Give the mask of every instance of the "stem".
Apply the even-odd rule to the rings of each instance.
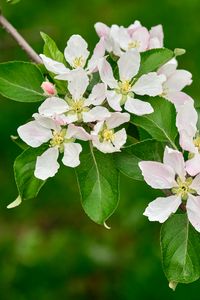
[[[18,44],[27,54],[32,61],[38,64],[41,64],[42,62],[39,56],[33,49],[19,33],[8,21],[0,12],[0,26],[8,32],[14,39]]]

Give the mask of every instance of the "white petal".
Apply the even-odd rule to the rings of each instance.
[[[106,24],[99,22],[97,22],[94,26],[97,33],[99,37],[105,37],[109,35],[110,29]]]
[[[87,42],[79,35],[72,35],[68,41],[67,44],[67,46],[64,51],[64,54],[67,61],[73,68],[76,68],[75,59],[81,58],[83,59],[82,63],[80,67],[84,67],[87,59],[89,55],[89,51],[87,50],[88,46]]]
[[[186,175],[184,158],[182,153],[176,150],[172,149],[167,146],[165,148],[163,162],[166,165],[170,166],[179,177],[183,180],[184,180]]]
[[[45,128],[50,129],[51,129],[59,131],[60,127],[53,118],[45,117],[37,113],[34,113],[33,116],[35,120],[36,120],[38,124]]]
[[[149,42],[150,35],[149,34],[148,30],[144,27],[143,26],[139,28],[134,31],[131,36],[132,41],[137,43],[139,45],[136,47],[139,52],[143,52],[143,51],[147,50]]]
[[[109,105],[113,110],[117,111],[121,111],[122,109],[120,103],[122,96],[122,95],[117,93],[114,91],[110,91],[109,89],[106,93],[107,101]]]
[[[196,149],[194,144],[193,141],[193,136],[188,135],[188,133],[184,131],[186,130],[181,130],[179,133],[180,139],[179,137],[179,142],[182,149],[188,151],[192,153],[194,153],[199,150],[197,149]]]
[[[128,81],[132,79],[138,72],[140,65],[140,55],[138,51],[134,50],[130,50],[126,52],[119,58],[117,65],[118,64],[120,80],[123,81],[128,80]]]
[[[68,83],[68,88],[74,100],[80,100],[88,87],[89,81],[87,74],[83,69],[78,69],[71,71],[68,78],[69,82]]]
[[[165,222],[169,217],[171,214],[176,212],[181,203],[181,197],[179,196],[171,195],[173,196],[165,197],[159,197],[150,203],[143,214],[143,215],[147,216],[150,221],[157,221],[161,223]]]
[[[130,118],[130,115],[127,113],[113,112],[110,117],[106,120],[106,125],[107,123],[108,128],[112,129],[117,127],[125,123],[129,122]]]
[[[186,162],[186,171],[192,176],[196,176],[199,172],[200,174],[200,155],[199,153],[195,153],[194,157],[190,159],[187,161]]]
[[[106,58],[101,58],[98,64],[98,67],[101,80],[111,88],[116,88],[118,85],[116,80],[113,75],[113,71],[111,65],[107,62]]]
[[[126,102],[124,107],[127,111],[136,115],[141,116],[146,114],[150,114],[154,112],[153,108],[150,103],[129,97],[128,98]]]
[[[101,105],[104,100],[105,100],[106,96],[106,85],[103,83],[99,83],[95,85],[94,86],[90,94],[88,99],[85,102],[87,107],[88,106],[92,104],[95,105]]]
[[[145,95],[154,96],[162,94],[163,90],[163,89],[162,85],[165,80],[166,79],[164,75],[157,75],[157,73],[153,72],[146,74],[141,76],[136,82],[133,86],[133,90],[136,94],[141,95]]]
[[[188,218],[193,227],[199,232],[200,232],[200,196],[197,196],[189,195],[186,206]]]
[[[69,124],[77,121],[78,119],[78,117],[76,113],[74,113],[72,114],[71,112],[66,115],[64,121],[65,119],[66,124]]]
[[[110,153],[119,152],[120,150],[114,146],[113,146],[111,142],[106,141],[100,142],[98,138],[91,133],[92,135],[92,140],[93,146],[97,148],[100,151],[104,153]]]
[[[44,143],[49,141],[51,139],[52,135],[51,130],[43,127],[36,121],[31,121],[26,124],[19,127],[17,131],[21,139],[26,143],[32,147],[38,147]]]
[[[70,70],[67,68],[66,68],[64,64],[56,61],[50,58],[49,58],[42,54],[40,54],[40,56],[47,70],[54,73],[55,74],[61,74],[66,73]]]
[[[181,91],[184,87],[191,84],[192,82],[192,74],[190,72],[183,70],[176,70],[168,79],[166,83],[166,87],[167,86],[169,90],[177,91]]]
[[[197,193],[199,196],[200,194],[200,174],[198,174],[193,180],[191,186],[190,184],[190,188],[194,189]]]
[[[164,36],[163,29],[162,25],[159,25],[152,27],[149,32],[150,34],[150,49],[154,48],[162,48],[163,46],[163,42]],[[152,40],[157,40],[156,47],[155,47],[155,43],[153,48],[153,44]]]
[[[73,124],[69,124],[68,126],[67,133],[67,137],[72,138],[72,137],[78,139],[85,141],[87,141],[91,139],[90,134],[86,132],[84,128],[77,126],[76,126]]]
[[[178,185],[175,181],[175,174],[173,169],[169,166],[163,164],[159,162],[149,161],[141,161],[140,163],[139,161],[139,166],[142,172],[144,179],[147,183],[149,185],[153,188],[158,189],[169,189]]]
[[[34,174],[36,178],[43,180],[45,180],[50,177],[53,177],[57,172],[59,168],[59,165],[57,161],[59,153],[59,151],[56,147],[52,147],[45,151],[42,155],[37,157],[35,170]]]
[[[40,106],[39,109],[39,113],[44,116],[49,117],[53,116],[56,114],[61,114],[67,112],[69,109],[69,107],[67,103],[63,99],[56,97],[49,97],[51,98],[47,98]]]
[[[161,74],[165,75],[167,80],[168,76],[169,77],[175,72],[178,65],[178,63],[176,59],[174,58],[173,58],[161,67],[159,69],[157,73],[160,75]]]
[[[80,164],[79,156],[82,149],[81,145],[77,143],[65,143],[64,146],[64,155],[62,161],[64,165],[75,168],[76,167]]]
[[[8,209],[14,208],[20,205],[22,201],[22,200],[20,196],[18,196],[15,201],[14,201],[7,206]]]
[[[126,131],[124,128],[118,131],[114,134],[114,139],[113,143],[116,148],[120,150],[122,146],[126,143],[127,137]]]
[[[193,100],[190,96],[183,92],[179,91],[168,91],[165,97],[167,99],[175,105],[176,109],[177,110],[178,110],[180,105],[184,105],[185,102],[190,102],[192,105],[194,101]]]
[[[194,107],[193,103],[189,102],[185,102],[184,105],[179,106],[177,110],[176,125],[178,129],[179,133],[180,132],[183,130],[190,136],[193,138],[195,135],[197,131],[197,126],[196,128],[198,117],[198,115],[196,110]]]
[[[83,121],[86,122],[92,122],[104,120],[107,118],[109,118],[111,114],[108,110],[107,108],[100,106],[96,106],[90,110],[82,113]]]
[[[101,59],[105,54],[105,42],[104,38],[101,38],[97,44],[96,45],[94,49],[93,55],[92,56],[88,62],[88,64],[87,68],[90,74],[91,73],[97,71],[97,68],[100,57]]]

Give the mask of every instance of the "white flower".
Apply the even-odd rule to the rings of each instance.
[[[18,133],[21,139],[25,142],[32,147],[38,147],[45,143],[49,143],[49,147],[42,155],[37,157],[36,165],[34,175],[38,178],[44,180],[55,175],[59,168],[59,163],[57,162],[59,153],[63,153],[62,161],[64,165],[71,167],[77,167],[80,163],[79,159],[79,155],[82,149],[81,145],[75,142],[76,138],[85,141],[90,140],[90,136],[83,128],[70,124],[67,128],[63,128],[51,119],[46,117],[42,117],[36,116],[39,118],[37,120],[31,121],[26,124],[19,127],[18,129]]]
[[[91,57],[87,63],[89,55],[88,46],[87,42],[79,35],[72,35],[68,41],[67,46],[64,51],[64,55],[67,62],[71,68],[66,67],[63,63],[58,62],[42,54],[40,56],[47,70],[57,75],[55,78],[61,80],[67,80],[66,78],[69,72],[73,69],[81,68],[86,70],[87,74],[97,71],[97,66],[98,60],[104,56],[105,52],[104,42],[102,38],[97,44]]]
[[[68,89],[71,95],[72,96],[66,97],[66,101],[62,99],[52,97],[45,100],[42,104],[39,109],[39,113],[44,116],[51,117],[56,113],[59,114],[64,114],[63,118],[66,123],[79,122],[91,122],[103,120],[110,116],[109,110],[101,105],[106,97],[106,88],[104,83],[99,83],[94,86],[89,96],[85,99],[84,94],[89,84],[89,81],[87,75],[83,69],[78,69],[70,72],[67,77],[68,79]]]
[[[144,213],[144,215],[148,217],[150,221],[158,221],[162,223],[166,221],[173,212],[174,214],[181,204],[181,203],[186,204],[186,208],[189,221],[193,225],[196,230],[200,232],[200,174],[194,178],[187,175],[185,165],[184,159],[182,153],[176,150],[166,147],[165,149],[163,163],[152,161],[143,161],[138,164],[140,168],[147,184],[156,189],[170,189],[173,195],[166,197],[159,197],[149,204]]]
[[[192,83],[192,74],[189,72],[185,70],[177,70],[177,60],[174,58],[167,63],[158,70],[158,74],[162,74],[166,76],[166,80],[163,84],[163,92],[161,96],[167,99],[173,103],[175,105],[176,109],[187,101],[189,102],[193,102],[192,98],[182,91],[183,88]]]
[[[120,130],[116,131],[115,130],[116,127],[118,127],[124,123],[128,122],[130,119],[130,115],[127,113],[122,113],[116,112],[111,114],[111,116],[103,121],[99,122],[95,125],[93,130],[91,133],[92,142],[94,147],[95,147],[99,150],[104,153],[111,153],[120,151],[121,148],[126,142],[127,137],[126,132],[124,128]]]
[[[152,106],[147,102],[142,101],[138,99],[134,98],[134,94],[143,95],[155,96],[161,94],[163,90],[162,85],[165,80],[165,75],[159,75],[155,72],[153,72],[143,75],[137,80],[135,78],[139,70],[140,64],[140,54],[135,50],[129,50],[120,57],[117,63],[119,70],[119,76],[120,80],[118,81],[114,78],[112,69],[110,65],[104,57],[99,64],[99,71],[101,79],[110,88],[107,92],[107,100],[111,108],[112,108],[116,111],[120,111],[123,109],[121,107],[123,104],[126,111],[139,115],[149,114],[153,112]]]

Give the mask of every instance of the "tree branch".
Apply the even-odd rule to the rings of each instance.
[[[32,61],[38,64],[41,64],[42,62],[39,56],[33,49],[19,33],[8,21],[0,12],[0,26],[6,30],[14,39],[18,44],[27,54]]]

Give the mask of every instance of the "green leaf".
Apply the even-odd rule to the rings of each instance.
[[[56,44],[52,38],[51,38],[46,34],[42,32],[41,33],[42,38],[44,41],[45,42],[43,51],[46,56],[55,60],[62,63],[65,63],[64,55],[63,54],[58,48]]]
[[[144,180],[140,170],[138,164],[141,160],[150,160],[161,161],[162,157],[163,147],[161,143],[154,140],[144,140],[146,141],[139,142],[127,147],[122,150],[122,152],[117,153],[114,155],[116,166],[119,170],[121,172],[125,175],[135,180]]]
[[[192,282],[196,280],[200,277],[200,234],[193,228],[189,222],[186,214],[176,214],[171,217],[162,225],[161,232],[161,245],[162,261],[165,274],[169,282],[176,283],[188,283]]]
[[[119,194],[119,175],[114,163],[113,156],[110,154],[104,154],[90,146],[90,149],[85,149],[81,156],[81,164],[76,170],[77,177],[79,185],[80,192],[82,200],[82,205],[84,210],[89,217],[95,222],[99,224],[103,224],[112,214],[116,208],[118,204]]]
[[[40,86],[44,80],[44,78],[42,74],[37,66],[31,63],[25,62],[10,62],[6,63],[0,63],[0,92],[3,96],[16,101],[23,102],[36,102],[41,101],[45,99],[43,92]]]
[[[42,146],[38,148],[29,148],[20,154],[16,159],[14,163],[14,169],[15,179],[19,193],[20,197],[24,200],[32,199],[36,197],[42,186],[44,185],[45,181],[38,179],[34,176],[34,173],[36,161],[37,156],[41,155],[45,150],[47,146]]]
[[[141,53],[141,62],[140,69],[138,75],[138,77],[144,74],[155,71],[160,67],[166,63],[171,59],[173,58],[174,54],[174,52],[166,48],[161,48],[157,49],[152,49]]]
[[[177,135],[177,129],[175,124],[176,116],[174,105],[167,100],[160,97],[155,97],[148,101],[152,106],[154,108],[154,112],[152,114],[141,116],[132,116],[131,118],[131,122],[137,126],[141,127],[145,130],[155,139],[162,142],[167,142],[174,146],[174,142]]]

